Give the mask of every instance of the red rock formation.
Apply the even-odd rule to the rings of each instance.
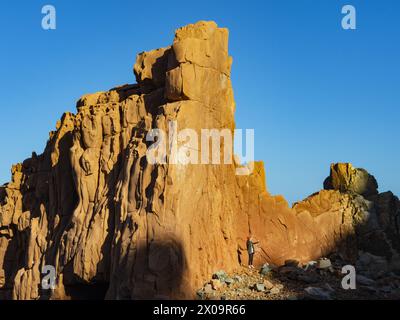
[[[134,70],[138,84],[121,86],[108,91],[84,96],[77,102],[77,114],[65,113],[52,134],[42,155],[35,155],[12,168],[12,182],[0,188],[0,286],[15,299],[33,299],[49,297],[49,292],[41,289],[42,270],[45,265],[55,265],[58,280],[57,287],[51,294],[52,298],[86,298],[102,287],[108,299],[124,299],[157,297],[192,298],[195,290],[217,269],[233,270],[242,262],[247,263],[245,248],[246,237],[250,232],[261,242],[255,263],[271,262],[281,264],[288,259],[307,261],[329,253],[354,234],[353,203],[349,196],[338,191],[323,191],[290,209],[283,197],[270,195],[266,190],[263,163],[255,163],[253,172],[250,176],[236,175],[237,164],[175,164],[165,163],[151,164],[145,156],[151,145],[145,138],[150,129],[161,129],[171,135],[170,121],[176,121],[179,129],[191,128],[201,136],[201,129],[234,129],[234,101],[230,78],[231,58],[228,54],[228,31],[211,22],[200,22],[177,29],[172,46],[138,54]],[[184,141],[178,141],[178,147],[187,147]],[[188,147],[183,157],[195,150]]]

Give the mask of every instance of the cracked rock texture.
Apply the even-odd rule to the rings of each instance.
[[[245,246],[246,236],[251,232],[260,242],[255,259],[256,264],[268,262],[280,265],[289,259],[308,261],[342,248],[344,253],[352,255],[361,247],[392,259],[399,248],[399,200],[391,193],[377,194],[376,181],[363,171],[351,171],[349,167],[332,167],[330,177],[325,184],[327,188],[290,208],[282,196],[272,196],[266,191],[264,167],[261,162],[253,163],[254,169],[250,175],[236,175],[236,168],[247,169],[234,161],[227,164],[170,164],[168,152],[165,163],[150,163],[145,156],[153,142],[146,141],[146,135],[153,129],[162,129],[169,135],[175,132],[170,123],[175,120],[179,131],[191,127],[201,136],[201,129],[226,129],[233,132],[235,106],[230,77],[232,59],[228,54],[228,30],[210,22],[200,22],[177,29],[172,46],[138,54],[134,68],[137,84],[116,87],[108,91],[85,95],[77,103],[77,113],[65,113],[50,136],[44,151],[12,167],[12,180],[0,188],[0,298],[27,299],[78,299],[97,298],[120,299],[151,298],[193,298],[195,290],[218,269],[230,271],[247,262]],[[54,265],[57,278],[56,288],[52,291],[41,289],[44,265]],[[186,140],[177,138],[178,159],[190,156],[207,145],[188,146]],[[373,243],[359,241],[368,238],[380,240]],[[217,147],[223,151],[222,139]]]

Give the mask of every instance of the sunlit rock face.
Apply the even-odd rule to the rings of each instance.
[[[250,232],[260,242],[254,262],[259,265],[265,262],[281,264],[289,258],[305,262],[338,250],[351,257],[357,254],[359,237],[382,236],[373,252],[384,250],[385,255],[392,256],[398,246],[398,231],[392,221],[398,221],[399,200],[390,193],[378,194],[370,182],[364,183],[364,176],[347,181],[340,170],[333,169],[327,188],[290,208],[283,196],[272,196],[266,191],[264,166],[260,161],[248,165],[253,168],[250,175],[237,175],[237,169],[243,167],[235,161],[218,164],[171,164],[169,152],[164,162],[151,163],[146,156],[153,143],[145,137],[155,128],[172,135],[170,123],[175,123],[179,129],[191,128],[200,138],[202,129],[234,130],[234,100],[230,77],[232,60],[228,53],[228,30],[217,26],[214,22],[199,22],[176,30],[173,44],[169,47],[140,53],[133,68],[137,84],[115,87],[109,91],[86,95],[77,101],[77,114],[65,113],[50,136],[44,152],[12,167],[12,181],[0,188],[0,297],[19,299],[62,299],[97,298],[120,299],[151,298],[192,298],[195,290],[217,269],[232,270],[247,262],[245,241]],[[43,269],[47,265],[54,266],[57,278],[56,288],[52,291],[42,289]],[[183,155],[204,151],[205,146],[199,141],[196,147],[178,139],[176,147],[187,151]],[[222,138],[218,146],[222,154],[224,147]]]
[[[399,269],[400,263],[399,255],[400,243],[400,200],[390,192],[378,193],[378,185],[375,177],[369,174],[365,169],[355,168],[349,163],[337,163],[331,165],[330,174],[325,180],[323,190],[294,205],[294,208],[298,214],[310,214],[319,219],[333,212],[338,221],[331,226],[325,226],[323,222],[320,226],[333,236],[324,236],[325,241],[334,245],[331,251],[337,251],[348,260],[355,261],[360,250],[370,252],[378,256],[383,256],[392,264],[394,269]]]
[[[369,196],[373,195],[378,194],[378,186],[377,182],[373,176],[368,173],[365,169],[358,168],[354,168],[350,163],[337,163],[331,165],[330,174],[324,182],[324,188],[338,190],[342,192],[351,192],[365,196]]]

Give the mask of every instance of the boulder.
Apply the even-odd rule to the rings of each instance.
[[[329,190],[331,189],[336,190],[343,192],[353,192],[361,195],[368,196],[373,195],[378,193],[377,189],[378,185],[376,179],[371,175],[364,169],[359,168],[355,168],[349,163],[338,163],[334,164],[331,164],[331,169],[329,177],[325,180],[324,185],[324,189]]]
[[[169,55],[172,54],[171,47],[166,47],[138,54],[136,60],[134,67],[134,73],[138,84],[147,91],[147,90],[151,91],[152,89],[164,87],[165,83],[166,73],[168,69],[168,60],[170,59]]]
[[[320,260],[319,258],[316,265],[318,269],[327,269],[332,267],[332,265],[331,261],[327,258],[321,258]]]

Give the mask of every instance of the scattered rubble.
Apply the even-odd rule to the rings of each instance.
[[[393,272],[381,271],[378,279],[372,279],[366,276],[362,268],[356,275],[356,289],[346,289],[342,288],[342,279],[346,274],[342,274],[342,267],[349,264],[334,255],[334,259],[324,258],[302,264],[288,259],[284,265],[278,268],[265,263],[260,269],[253,269],[243,266],[230,275],[221,270],[214,273],[211,280],[198,290],[197,295],[198,299],[213,300],[217,299],[232,300],[248,299],[255,300],[301,300],[366,299],[400,299],[400,276]],[[372,259],[370,255],[365,256],[364,252],[360,252],[360,257],[356,265],[366,263],[366,257],[371,258],[368,262],[371,263]],[[382,262],[382,257],[372,257],[377,261]]]

